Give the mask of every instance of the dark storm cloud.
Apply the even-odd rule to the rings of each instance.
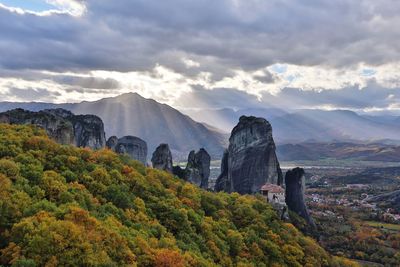
[[[93,77],[86,73],[81,73],[88,76],[75,76],[66,74],[58,73],[49,73],[32,70],[6,70],[2,69],[4,70],[0,70],[0,78],[22,78],[26,81],[34,81],[39,82],[42,80],[50,80],[57,84],[65,85],[71,87],[76,87],[88,89],[102,89],[107,90],[120,88],[120,84],[117,80],[110,78]]]
[[[39,99],[43,101],[52,101],[54,97],[62,95],[60,93],[52,91],[50,91],[44,88],[20,88],[12,87],[11,89],[10,87],[8,93],[3,94],[3,96],[9,96],[16,97],[20,100],[25,101],[32,101]]]
[[[269,1],[249,0],[238,1],[228,0],[206,0],[198,1],[176,0],[140,0],[130,1],[86,0],[87,11],[81,18],[62,14],[41,17],[29,14],[20,15],[0,8],[0,51],[7,51],[0,57],[0,66],[5,69],[86,70],[97,69],[123,71],[148,70],[158,63],[191,75],[207,70],[217,77],[222,77],[233,68],[254,69],[278,62],[282,62],[303,65],[322,65],[344,66],[361,62],[376,64],[400,60],[400,33],[398,29],[399,21],[400,2],[392,0],[377,1],[373,0],[333,0],[273,0]],[[202,65],[197,68],[185,68],[181,62],[181,56],[195,58]]]
[[[93,89],[116,89],[120,88],[120,83],[114,79],[109,78],[89,77],[66,76],[61,75],[60,76],[56,76],[54,79],[55,82],[72,86],[76,86],[84,88]]]
[[[278,108],[288,110],[311,108],[320,108],[324,106],[340,109],[345,109],[362,110],[366,109],[379,108],[383,109],[387,108],[392,104],[400,103],[400,88],[388,89],[380,86],[374,83],[371,83],[366,87],[360,90],[358,86],[348,87],[338,90],[324,90],[320,91],[310,90],[305,91],[298,88],[285,88],[275,95],[265,92],[262,94],[261,98],[236,89],[222,88],[218,88],[211,90],[206,90],[200,87],[196,87],[192,92],[185,93],[173,104],[179,107],[204,108],[210,108],[214,109],[223,108],[232,108],[236,109],[249,108]]]
[[[256,80],[266,84],[271,83],[273,83],[280,79],[274,74],[268,71],[264,71],[262,72],[264,73],[255,75],[252,77]]]
[[[299,108],[310,108],[322,106],[324,105],[342,109],[356,109],[387,108],[392,104],[398,103],[400,99],[400,89],[398,88],[390,89],[381,87],[375,83],[371,83],[361,90],[358,86],[347,87],[339,90],[324,90],[318,91],[312,90],[306,91],[296,88],[284,88],[277,96],[273,98],[266,92],[263,96],[263,102],[271,104],[270,100],[279,102],[284,106]]]

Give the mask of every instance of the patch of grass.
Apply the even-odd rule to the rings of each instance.
[[[400,231],[400,226],[399,224],[395,224],[383,223],[371,221],[364,222],[372,227],[379,228],[384,228],[388,230],[395,231]]]

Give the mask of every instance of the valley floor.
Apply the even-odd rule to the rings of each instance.
[[[307,185],[306,198],[309,209],[318,226],[320,236],[319,243],[334,255],[342,256],[356,260],[364,266],[400,266],[400,209],[389,203],[381,202],[377,203],[364,201],[369,197],[395,191],[400,189],[400,162],[361,161],[325,159],[317,161],[305,161],[281,162],[283,171],[299,166],[305,169]],[[212,161],[210,186],[212,187],[220,171],[219,167],[220,161]]]
[[[368,167],[360,166],[354,168],[308,168],[308,187],[306,194],[309,209],[318,226],[320,236],[319,243],[332,254],[358,260],[364,266],[400,266],[400,208],[392,203],[368,201],[368,197],[394,191],[400,189],[400,168],[384,165]]]

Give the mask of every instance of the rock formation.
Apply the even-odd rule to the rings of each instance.
[[[99,117],[92,115],[75,115],[69,111],[62,109],[48,109],[37,112],[33,112],[21,109],[15,109],[6,112],[0,113],[0,122],[14,124],[33,124],[45,129],[48,135],[57,142],[63,144],[70,144],[82,147],[89,147],[93,149],[98,149],[105,146],[105,139],[104,126],[102,121]]]
[[[153,167],[154,168],[167,171],[168,172],[172,173],[173,169],[172,160],[172,155],[170,150],[168,144],[160,144],[156,149],[153,154],[151,159]]]
[[[73,127],[72,123],[65,119],[61,117],[53,115],[43,111],[36,112],[32,112],[21,109],[16,109],[0,113],[0,123],[19,124],[33,124],[41,128],[45,129],[49,137],[61,144],[74,144],[74,134]]]
[[[189,182],[195,184],[204,189],[208,189],[208,181],[210,174],[210,164],[211,158],[207,151],[203,147],[197,152],[191,151],[188,157],[188,162],[186,168],[186,175],[185,179]]]
[[[243,194],[251,194],[258,193],[262,185],[266,183],[282,184],[283,177],[275,151],[275,144],[272,135],[272,128],[268,121],[262,118],[241,116],[239,122],[234,128],[229,139],[229,146],[227,152],[224,153],[224,158],[222,162],[222,172],[216,181],[216,191],[236,192]]]
[[[181,179],[186,180],[187,175],[186,173],[186,169],[184,169],[179,166],[173,166],[173,170],[172,172],[173,174]]]
[[[305,202],[304,197],[305,183],[304,170],[301,168],[297,168],[287,171],[285,178],[286,191],[285,200],[287,205],[289,209],[305,219],[309,226],[315,228],[315,224],[312,218],[309,214]]]
[[[180,178],[189,182],[195,184],[204,189],[208,189],[208,182],[210,174],[210,168],[211,158],[207,151],[202,147],[197,153],[193,150],[189,153],[186,168],[184,169],[179,166],[173,166],[172,173]]]
[[[121,138],[117,138],[116,136],[111,136],[107,141],[107,147],[113,150],[117,153],[121,154],[125,154],[129,155],[132,159],[137,160],[143,163],[144,164],[146,164],[147,160],[147,145],[145,141],[137,137],[133,136],[125,136]]]
[[[75,115],[71,112],[63,109],[57,108],[59,109],[47,109],[42,111],[56,116],[61,117],[69,121],[73,124],[74,132],[74,144],[79,147],[89,147],[93,149],[99,149],[105,147],[105,140],[104,125],[101,119],[94,115]]]
[[[79,147],[89,147],[93,149],[99,149],[105,147],[105,138],[104,127],[103,123],[100,118],[94,115],[77,115],[69,118],[73,123],[74,127],[75,139],[75,145]]]
[[[106,148],[107,147],[110,149],[115,151],[115,148],[118,143],[118,137],[116,136],[112,136],[107,140],[106,144]]]
[[[221,173],[218,177],[214,188],[216,192],[222,191],[231,192],[231,184],[229,183],[228,176],[228,157],[229,153],[228,150],[225,150],[221,161]]]

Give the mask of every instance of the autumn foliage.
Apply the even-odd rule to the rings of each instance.
[[[0,265],[29,266],[222,266],[352,266],[352,262],[332,257],[312,239],[301,234],[293,225],[281,222],[270,206],[260,198],[235,194],[215,193],[205,191],[161,171],[146,168],[141,164],[107,150],[92,151],[87,149],[59,145],[48,139],[42,130],[29,126],[13,126],[0,123]]]

